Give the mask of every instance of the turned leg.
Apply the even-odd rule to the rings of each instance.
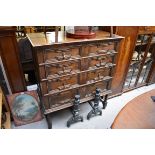
[[[45,115],[48,127],[48,129],[52,129],[52,122],[50,120],[49,114],[47,114]]]
[[[107,101],[108,95],[109,94],[105,95],[104,100],[102,100],[103,108],[104,109],[105,109],[107,105]]]
[[[73,112],[72,110],[73,115],[67,122],[67,127],[70,127],[71,124],[78,122],[81,122],[79,121],[83,122],[83,117],[79,115],[79,109],[80,99],[80,95],[75,95],[75,100],[73,104]]]
[[[102,115],[102,111],[99,106],[100,98],[101,98],[100,95],[100,91],[97,87],[94,101],[89,102],[90,106],[91,104],[92,110],[88,113],[87,117],[88,121],[91,117],[95,116],[100,115]]]

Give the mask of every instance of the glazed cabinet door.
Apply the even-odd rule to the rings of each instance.
[[[150,70],[151,67],[154,60],[153,56],[154,54],[154,48],[153,35],[151,34],[145,34],[143,35],[138,35],[138,36],[135,48],[133,52],[133,54],[132,58],[128,72],[124,86],[124,91],[138,87],[145,85],[146,85]]]

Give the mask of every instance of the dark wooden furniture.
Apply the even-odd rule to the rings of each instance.
[[[155,26],[139,26],[139,30],[138,33],[141,34],[151,34],[155,32]]]
[[[35,69],[33,59],[31,44],[28,39],[27,37],[23,38],[22,38],[18,40],[19,52],[20,57],[20,61],[22,65],[22,69],[25,75],[26,73],[28,76],[26,80],[26,85],[30,85],[38,83],[37,82],[35,75]]]
[[[155,36],[152,31],[154,31],[155,29],[155,27],[151,27],[147,28],[143,27],[139,27],[139,29],[136,40],[135,45],[133,52],[131,52],[132,56],[132,57],[130,60],[130,66],[129,66],[127,75],[125,81],[123,90],[124,92],[130,90],[146,85],[150,83],[153,83],[152,76],[153,76],[155,72],[153,70],[155,63]]]
[[[41,93],[42,100],[45,110],[44,114],[48,117],[48,114],[72,106],[74,102],[75,95],[80,95],[80,104],[94,99],[96,92],[96,88],[100,89],[100,95],[103,100],[103,107],[105,108],[106,101],[108,96],[111,92],[111,81],[113,77],[116,58],[117,52],[118,54],[119,44],[123,37],[115,35],[112,37],[110,37],[110,33],[102,31],[97,31],[95,39],[77,39],[67,38],[64,32],[59,32],[58,38],[54,36],[56,35],[52,32],[45,35],[43,33],[31,34],[27,35],[33,47],[34,51],[36,66]],[[51,126],[50,121],[49,123],[49,129]]]
[[[11,86],[12,93],[14,93],[18,92],[23,91],[26,89],[25,84],[24,76],[22,71],[21,66],[19,59],[19,51],[18,47],[15,33],[16,31],[16,27],[5,27],[1,26],[0,29],[0,54],[5,70],[9,82],[10,88]]]
[[[155,47],[153,37],[154,39],[155,27],[153,26],[114,26],[114,33],[116,34],[124,37],[123,41],[122,41],[120,46],[121,48],[119,53],[118,56],[116,68],[116,73],[113,78],[111,87],[112,91],[111,97],[118,96],[116,95],[121,95],[122,93],[139,87],[150,84],[155,83]],[[105,30],[110,32],[110,27],[99,27],[99,29]],[[142,39],[144,38],[145,40]]]
[[[111,87],[113,94],[112,92],[112,96],[114,96],[121,95],[123,91],[124,83],[128,70],[129,66],[132,56],[135,45],[136,39],[137,39],[138,27],[128,26],[118,26],[114,28],[115,32],[115,33],[124,37],[124,38],[121,43],[120,47],[120,51],[118,56],[116,68],[116,72],[113,79],[112,84],[112,89]]]
[[[113,123],[111,128],[114,129],[154,129],[155,127],[155,102],[152,101],[151,96],[155,96],[155,90],[151,90],[151,91],[145,93],[135,98],[128,103],[127,104],[119,113],[115,119]]]

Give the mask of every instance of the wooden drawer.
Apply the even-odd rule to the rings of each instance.
[[[105,55],[101,56],[95,56],[91,58],[88,58],[88,63],[89,69],[91,69],[95,67],[100,68],[98,67],[103,67],[110,63],[112,63],[112,58],[114,58],[110,55]]]
[[[66,76],[59,78],[52,79],[47,81],[48,91],[54,90],[57,89],[61,91],[61,90],[70,88],[72,85],[78,84],[78,76],[77,75],[73,75],[71,76]]]
[[[90,81],[94,81],[94,82],[99,80],[104,79],[104,77],[108,76],[110,72],[110,68],[105,67],[105,68],[97,70],[94,70],[87,73],[87,80]]]
[[[77,90],[75,89],[71,91],[69,91],[61,92],[61,93],[53,95],[47,96],[43,96],[42,98],[42,102],[46,110],[47,112],[49,108],[52,111],[56,111],[64,108],[69,107],[73,104],[74,98],[77,93]]]
[[[75,90],[71,90],[73,91],[66,91],[56,95],[48,96],[49,104],[51,105],[48,105],[52,108],[56,108],[55,107],[61,106],[68,103],[72,103],[72,101],[73,101],[75,96],[77,93],[77,91]]]
[[[102,92],[106,91],[107,89],[106,88],[107,84],[106,80],[105,82],[101,81],[101,82],[91,84],[86,86],[79,89],[79,93],[81,97],[80,98],[82,99],[88,97],[96,95],[95,94],[96,87],[97,89],[98,87],[101,91]]]
[[[103,50],[108,51],[109,50],[113,50],[115,47],[115,43],[113,42],[104,42],[106,43],[101,43],[91,44],[89,45],[89,49],[90,53],[97,53],[96,52],[96,51]],[[95,52],[94,52],[94,51],[95,51]]]
[[[79,58],[80,56],[80,47],[75,47],[70,46],[66,47],[63,47],[55,49],[49,49],[45,50],[44,55],[44,60],[46,63],[46,61],[50,62],[54,62],[66,60]]]
[[[67,61],[59,63],[54,63],[46,65],[45,66],[46,74],[47,78],[49,76],[55,75],[53,76],[62,76],[68,74],[73,74],[77,72],[78,70],[79,72],[79,65],[80,61],[78,60],[74,61]]]

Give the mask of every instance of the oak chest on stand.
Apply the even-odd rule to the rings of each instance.
[[[106,108],[108,94],[112,93],[111,92],[111,82],[113,78],[114,73],[114,69],[116,65],[116,60],[119,47],[119,44],[123,37],[118,36],[114,35],[110,38],[110,33],[102,31],[96,31],[96,37],[92,39],[75,39],[67,38],[64,32],[60,31],[56,40],[54,32],[43,34],[45,33],[32,33],[27,35],[31,43],[33,48],[33,52],[35,60],[35,64],[37,73],[38,82],[41,94],[42,104],[44,108],[44,113],[47,117],[48,123],[48,127],[51,128],[51,123],[48,119],[48,115],[53,112],[69,107],[73,106],[76,98],[77,103],[82,103],[93,100],[97,94],[103,102],[103,108]]]

